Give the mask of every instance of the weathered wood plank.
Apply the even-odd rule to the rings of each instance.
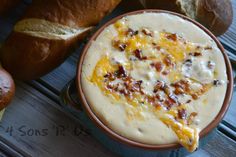
[[[7,155],[5,154],[2,153],[4,152],[0,152],[0,157],[7,157]]]
[[[68,113],[62,110],[57,103],[58,99],[53,97],[53,101],[47,97],[51,97],[47,90],[49,89],[57,96],[59,95],[60,91],[67,82],[75,76],[76,64],[80,51],[79,49],[59,67],[51,73],[38,80],[39,85],[43,85],[45,89],[38,86],[33,83],[30,84],[35,88],[30,87],[23,83],[17,82],[17,91],[15,99],[7,110],[2,123],[0,124],[6,129],[2,130],[0,126],[0,141],[2,141],[17,152],[25,156],[75,156],[75,154],[79,156],[113,156],[115,155],[108,151],[89,135],[85,133],[82,133],[78,136],[74,136],[72,129],[75,127],[81,128],[78,121]],[[210,141],[204,148],[192,154],[191,157],[206,156],[229,156],[234,156],[236,147],[235,142],[230,139],[219,132],[218,132],[216,137]],[[0,19],[0,41],[3,41],[12,28],[13,24],[17,19],[25,8],[27,4],[25,3],[17,10],[6,18]],[[110,18],[131,10],[141,8],[139,5],[126,4],[131,2],[129,1],[123,1],[121,5],[115,10],[111,16],[106,18],[103,22],[110,19]],[[221,41],[229,45],[234,48],[236,34],[235,30],[236,27],[234,23],[229,30],[224,36],[220,37]],[[224,119],[231,127],[236,125],[236,119],[234,115],[236,115],[236,96],[232,102],[229,111]],[[44,136],[28,136],[30,135],[21,136],[23,133],[18,129],[22,126],[24,130],[34,129],[40,130],[44,129],[48,129],[48,135]],[[59,127],[61,126],[68,126],[65,132],[67,136],[55,136],[55,127]],[[10,137],[9,132],[4,131],[8,128],[11,129],[11,125],[14,131]],[[48,94],[46,98],[42,93]],[[132,1],[132,3],[136,3],[138,1]],[[40,89],[40,92],[34,89]],[[235,1],[233,1],[236,8]]]
[[[0,142],[0,152],[3,152],[1,153],[7,156],[16,157],[23,157],[23,155],[18,152],[7,145],[1,141]],[[1,157],[1,154],[0,156]]]
[[[49,88],[54,89],[57,94],[59,94],[59,93],[65,85],[68,82],[73,78],[74,78],[76,74],[76,70],[77,60],[72,56],[71,56],[60,66],[54,70],[50,73],[44,76],[40,79],[43,84]],[[78,52],[76,51],[76,53],[80,53]]]
[[[188,156],[189,157],[222,157],[226,156],[231,157],[235,156],[236,152],[235,147],[236,149],[236,143],[234,142],[230,139],[221,133],[217,131],[215,137],[206,144],[203,149],[201,149]]]
[[[214,139],[208,143],[204,149],[204,150],[210,154],[210,156],[216,156],[221,157],[226,156],[231,157],[235,156],[236,152],[235,147],[236,149],[236,143],[234,142],[230,139],[219,132],[217,133],[218,135],[214,138],[216,139]]]
[[[97,156],[112,156],[112,154],[103,147],[96,141],[90,136],[82,131],[81,128],[82,128],[78,121],[74,119],[68,114],[64,113],[58,106],[58,105],[34,89],[30,87],[23,83],[17,82],[17,89],[15,98],[11,104],[7,109],[4,115],[2,122],[0,123],[1,127],[0,132],[0,139],[5,143],[25,156],[42,156],[46,157],[53,156],[74,156],[75,154],[79,154],[82,156],[94,156],[95,151]],[[63,129],[64,127],[64,132],[58,133],[56,129]],[[74,129],[78,129],[75,135]]]
[[[57,156],[66,156],[71,157],[79,153],[82,156],[92,156],[96,157],[103,156],[116,156],[99,144],[95,139],[85,132],[80,132],[81,126],[79,122],[63,111],[52,101],[34,89],[23,83],[18,82],[16,96],[13,102],[7,109],[2,122],[0,123],[1,127],[0,132],[0,139],[11,147],[25,156],[42,156],[46,157]],[[219,157],[226,153],[229,154],[236,153],[234,149],[236,145],[233,141],[218,132],[215,138],[214,138],[202,149],[198,152],[202,152]],[[61,133],[57,134],[56,127],[60,128],[65,127],[64,135]],[[78,136],[73,133],[74,127],[78,127]],[[43,134],[43,129],[48,129],[47,134]],[[31,130],[34,130],[34,134]],[[193,153],[197,155],[199,153]]]

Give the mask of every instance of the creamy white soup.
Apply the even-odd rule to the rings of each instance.
[[[197,26],[192,23],[174,15],[163,13],[149,13],[151,12],[127,16],[110,25],[102,31],[95,41],[93,41],[85,57],[82,68],[82,88],[87,100],[93,111],[98,117],[105,124],[115,132],[129,139],[140,142],[150,144],[166,144],[178,142],[190,151],[194,151],[198,147],[199,134],[216,116],[220,110],[225,96],[227,85],[227,81],[226,68],[223,56],[216,44],[206,33]]]

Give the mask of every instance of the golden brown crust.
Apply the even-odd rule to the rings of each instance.
[[[231,25],[233,18],[233,11],[232,7],[231,0],[142,0],[140,1],[144,1],[145,7],[148,8],[152,8],[163,9],[176,12],[181,13],[194,19],[203,25],[210,30],[213,34],[217,36],[221,35],[226,32],[230,25]]]
[[[228,28],[231,25],[233,17],[233,11],[232,7],[231,0],[199,0],[197,4],[196,16],[196,20],[198,21],[210,30],[216,35],[218,36],[223,34]]]
[[[0,15],[1,15],[6,12],[10,9],[18,4],[21,0],[1,0],[0,5]]]
[[[15,78],[23,80],[30,80],[38,78],[48,73],[62,63],[68,56],[77,43],[82,40],[89,31],[87,30],[77,33],[68,34],[67,38],[60,38],[61,35],[60,32],[49,32],[55,29],[56,24],[60,24],[63,26],[68,26],[72,28],[81,29],[96,25],[108,12],[110,12],[121,0],[90,0],[86,1],[82,0],[43,0],[34,0],[32,5],[30,6],[23,19],[27,19],[32,23],[23,28],[27,30],[16,30],[11,33],[3,46],[0,56],[3,67],[12,74]],[[52,24],[47,26],[43,25],[38,28],[33,28],[32,21],[30,18],[41,19],[52,22]],[[58,36],[59,38],[52,38],[52,34]],[[50,27],[53,29],[41,30],[46,29]]]
[[[35,18],[44,19],[53,22],[62,24],[67,26],[74,27],[86,27],[95,25],[108,13],[114,9],[114,7],[122,0],[35,0],[26,12],[24,18]]]
[[[15,87],[14,82],[11,76],[10,75],[10,74],[0,67],[0,110],[1,110],[7,106],[9,104],[13,97],[15,92]]]

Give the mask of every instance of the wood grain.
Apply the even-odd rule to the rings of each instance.
[[[2,139],[0,142],[0,152],[5,155],[9,157],[9,156],[14,157],[23,157],[23,155],[15,150],[4,143],[3,143]]]
[[[201,149],[188,156],[189,157],[227,157],[233,157],[235,154],[236,143],[232,141],[233,140],[227,138],[226,136],[219,132],[216,132],[216,134],[214,138],[206,144],[207,145],[203,148],[205,149]]]
[[[54,156],[73,156],[76,154],[81,154],[81,156],[94,156],[94,152],[96,152],[96,156],[107,157],[113,155],[85,132],[84,133],[81,124],[71,116],[60,109],[57,104],[48,98],[29,86],[21,82],[17,82],[17,89],[15,99],[7,109],[4,115],[4,117],[1,123],[0,136],[1,141],[2,141],[19,152],[25,156],[41,156],[45,157]],[[57,129],[63,129],[64,127],[64,131],[60,133],[57,133]],[[43,129],[48,129],[47,134],[43,134]],[[75,127],[77,129],[75,134],[74,131]]]
[[[66,83],[72,79],[75,75],[77,61],[81,51],[82,46],[74,52],[62,65],[49,74],[38,80],[24,83],[22,82],[16,82],[17,89],[15,98],[4,114],[3,120],[0,124],[0,156],[30,156],[36,157],[38,156],[49,157],[58,156],[56,157],[91,156],[96,157],[117,156],[105,148],[85,131],[76,118],[62,109],[59,103],[59,98],[60,92]],[[190,155],[189,157],[216,156],[216,157],[229,156],[235,156],[236,152],[236,143],[230,138],[230,131],[236,132],[236,97],[234,97],[228,112],[226,115],[222,124],[230,130],[224,129],[224,127],[222,132],[220,126],[215,136],[205,147]],[[11,30],[13,25],[30,2],[27,1],[19,5],[19,7],[8,16],[0,19],[0,42],[3,42]],[[113,17],[125,12],[142,8],[137,2],[136,0],[130,1],[123,1],[113,13],[102,21],[100,25]],[[227,33],[219,38],[225,45],[229,47],[228,51],[232,51],[236,50],[234,46],[236,42],[236,20],[235,18],[233,24]],[[63,128],[65,126],[65,131],[58,135],[55,130]],[[48,130],[46,135],[43,134],[43,129]],[[236,2],[233,1],[235,11],[236,9]],[[28,135],[23,134],[25,131],[29,131]],[[28,130],[34,130],[34,135],[30,135],[32,131]],[[74,128],[76,128],[76,134],[73,132]]]
[[[7,155],[5,154],[2,153],[4,152],[0,152],[0,157],[7,157]]]

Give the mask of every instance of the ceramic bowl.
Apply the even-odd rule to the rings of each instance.
[[[147,9],[149,10],[140,10],[132,12],[127,13],[119,16],[111,20],[106,23],[95,32],[87,43],[82,51],[80,58],[78,62],[77,73],[75,80],[76,84],[76,88],[78,95],[80,103],[82,106],[83,114],[88,117],[92,124],[92,128],[96,130],[99,129],[101,133],[115,141],[119,145],[123,147],[122,150],[117,150],[118,153],[125,149],[126,146],[128,152],[130,150],[127,148],[133,148],[137,150],[152,151],[161,152],[169,150],[179,150],[181,147],[181,145],[177,143],[165,144],[161,144],[157,145],[147,144],[131,140],[116,133],[100,120],[92,110],[90,106],[85,97],[81,84],[81,72],[84,59],[87,52],[91,44],[99,35],[106,27],[114,23],[118,20],[124,17],[129,15],[140,14],[146,12],[162,13],[166,13],[174,15],[179,17],[185,20],[189,21],[200,28],[210,36],[214,40],[218,47],[221,51],[224,57],[225,62],[227,70],[228,82],[227,89],[224,101],[222,107],[220,111],[212,122],[204,129],[200,133],[200,145],[203,137],[209,134],[220,122],[226,113],[230,103],[232,95],[233,89],[233,78],[231,65],[225,51],[223,47],[216,37],[208,30],[203,26],[195,21],[185,16],[175,13],[167,11],[161,10],[153,10]],[[80,110],[81,108],[78,107],[77,103],[68,103]],[[102,141],[105,145],[110,145],[112,144],[107,144]],[[98,136],[95,131],[94,136]],[[68,91],[67,94],[71,94]],[[140,152],[137,154],[141,155]],[[121,155],[125,156],[123,153]],[[91,127],[91,125],[87,127]],[[69,91],[69,86],[68,89]],[[134,155],[136,154],[131,154]]]

